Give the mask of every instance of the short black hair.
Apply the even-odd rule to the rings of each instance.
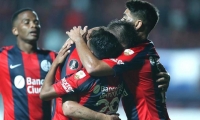
[[[154,28],[157,23],[159,19],[159,12],[157,8],[152,4],[146,1],[138,0],[131,0],[127,2],[126,3],[126,7],[131,11],[131,15],[132,15],[138,18],[139,20],[140,18],[147,27],[149,33],[153,28]]]
[[[12,26],[14,26],[14,22],[15,22],[19,14],[25,11],[35,11],[33,9],[29,8],[23,8],[15,12],[12,16],[11,20]]]
[[[123,51],[124,50],[122,46],[114,35],[111,33],[102,28],[101,28],[97,30],[93,30],[90,36],[89,44],[90,48],[94,53],[94,54],[98,59],[115,58],[119,56]]]
[[[117,37],[119,41],[123,46],[125,48],[130,48],[134,46],[138,41],[139,39],[136,31],[133,24],[129,22],[126,21],[114,20],[112,21],[108,24],[107,29]]]

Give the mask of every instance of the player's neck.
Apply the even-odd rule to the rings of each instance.
[[[17,45],[21,51],[22,51],[29,54],[35,52],[37,49],[37,42],[32,43],[22,42],[18,41],[17,44]]]
[[[138,35],[140,39],[140,41],[148,40],[147,39],[148,35],[145,34],[141,32],[142,33],[138,33]]]

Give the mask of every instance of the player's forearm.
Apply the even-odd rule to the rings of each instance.
[[[44,100],[48,100],[51,99],[51,98],[56,96],[56,93],[52,92],[53,90],[54,92],[54,89],[52,85],[53,85],[55,78],[54,80],[56,72],[56,71],[59,65],[56,63],[54,61],[49,71],[46,76],[44,81],[42,87],[40,94],[40,98]],[[52,94],[53,93],[55,94]]]
[[[104,62],[103,61],[96,58],[91,52],[84,41],[85,40],[81,40],[77,42],[75,42],[77,51],[81,61],[84,67],[90,75],[97,76],[101,76],[110,75],[114,74],[113,70]]]
[[[89,49],[84,41],[85,40],[81,40],[77,42],[75,42],[77,51],[81,61],[83,65],[87,71],[88,72],[90,73],[90,71],[94,70],[95,67],[98,66],[99,60],[91,53],[90,49]]]
[[[95,120],[108,120],[108,115],[94,111],[87,108],[81,105],[76,102],[72,101],[66,101],[63,103],[63,107],[62,107],[64,115],[72,118],[79,119]]]

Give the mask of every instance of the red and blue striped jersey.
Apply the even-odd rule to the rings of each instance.
[[[117,75],[119,73],[124,73],[124,76],[125,86],[128,87],[128,96],[124,97],[123,97],[122,101],[125,112],[127,116],[128,120],[169,120],[169,119],[165,103],[162,103],[163,98],[156,82],[156,75],[158,72],[157,68],[155,63],[159,57],[152,42],[148,40],[147,40],[142,43],[139,44],[132,48],[128,49],[125,50],[118,58],[114,59],[105,59],[104,62],[105,62],[113,68]]]
[[[4,107],[4,120],[50,120],[51,118],[51,101],[42,101],[39,97],[39,93],[45,77],[51,65],[53,60],[55,59],[56,53],[51,51],[45,50],[39,50],[39,48],[36,52],[29,54],[28,54],[22,51],[16,46],[8,46],[0,49],[0,82],[1,80],[0,88],[0,92],[2,95]]]
[[[53,85],[56,92],[59,96],[66,94],[70,95],[74,94],[78,94],[79,104],[80,104],[91,109],[95,111],[100,112],[107,114],[112,114],[117,112],[119,103],[123,93],[127,93],[125,92],[123,83],[122,76],[118,76],[114,77],[112,76],[98,77],[93,77],[88,74],[84,68],[83,69],[72,75],[70,77],[64,78],[60,81]]]
[[[61,78],[63,78],[69,76],[74,73],[75,73],[82,68],[82,64],[80,60],[76,49],[75,48],[75,44],[72,44],[70,50],[70,52],[66,58],[65,62],[61,65]],[[65,116],[64,115],[62,109],[62,99],[63,98],[59,97],[53,100],[53,108],[52,117],[53,119],[51,120],[69,120],[71,119]],[[57,80],[56,82],[58,82]]]

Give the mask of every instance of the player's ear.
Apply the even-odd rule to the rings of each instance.
[[[135,29],[137,30],[141,28],[143,23],[142,22],[141,20],[137,20],[135,23]]]
[[[16,27],[13,27],[12,32],[13,34],[17,36],[18,35],[18,31]]]

